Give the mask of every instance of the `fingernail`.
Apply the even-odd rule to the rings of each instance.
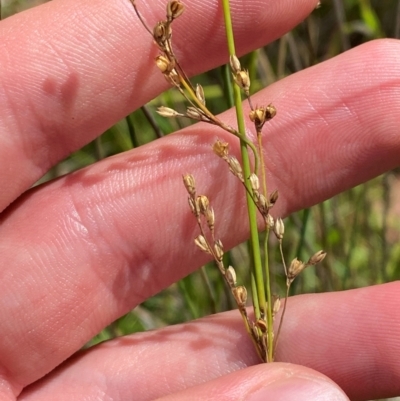
[[[248,395],[245,401],[267,401],[271,400],[278,401],[348,401],[347,397],[340,388],[336,387],[332,382],[326,381],[319,381],[314,378],[312,379],[292,377],[276,381]]]

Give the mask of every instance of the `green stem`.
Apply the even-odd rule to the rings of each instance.
[[[267,320],[268,340],[268,344],[267,353],[268,351],[267,360],[268,362],[272,362],[274,357],[274,346],[273,335],[274,337],[273,328],[273,318],[272,309],[273,311],[271,288],[270,278],[269,261],[268,245],[269,233],[269,229],[267,228],[265,233],[264,246],[264,261],[265,279],[265,283],[267,298]]]
[[[266,223],[266,229],[264,241],[264,264],[265,284],[267,299],[267,326],[268,334],[267,361],[272,362],[274,357],[273,318],[273,308],[272,301],[271,284],[269,264],[269,251],[268,247],[269,231],[268,225]],[[266,174],[266,168],[264,159],[263,155],[262,138],[261,131],[257,131],[257,136],[258,150],[260,159],[261,167],[261,175],[263,195],[268,199],[267,183]]]
[[[257,291],[257,295],[259,303],[259,311],[255,310],[255,314],[264,317],[266,301],[265,296],[264,282],[257,224],[257,212],[256,207],[250,195],[251,191],[251,186],[249,180],[251,173],[250,161],[246,143],[249,141],[246,136],[240,88],[235,83],[234,88],[234,100],[236,111],[237,120],[240,137],[240,143],[245,183],[247,189],[246,194],[248,212],[250,228],[250,245],[252,250],[254,269],[254,275]],[[235,48],[233,30],[230,9],[229,0],[222,0],[223,9],[229,54],[236,55]]]
[[[234,106],[233,101],[233,87],[232,83],[230,65],[226,64],[222,66],[222,72],[224,87],[225,91],[224,92],[228,105],[229,108],[232,108]]]

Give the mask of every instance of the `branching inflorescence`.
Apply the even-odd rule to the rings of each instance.
[[[270,213],[278,198],[278,191],[267,192],[266,168],[262,150],[262,137],[261,132],[265,124],[276,115],[276,109],[272,104],[253,107],[250,95],[250,79],[248,71],[242,68],[239,59],[232,53],[229,62],[234,83],[244,92],[250,107],[249,119],[254,125],[257,136],[257,144],[253,143],[247,136],[219,119],[208,109],[202,85],[194,87],[175,56],[172,45],[172,23],[184,12],[184,5],[178,0],[170,0],[167,5],[166,19],[157,23],[152,30],[147,26],[136,5],[135,0],[131,0],[136,13],[142,24],[152,37],[160,52],[155,61],[166,80],[182,94],[188,103],[186,112],[182,113],[167,107],[159,107],[157,112],[164,117],[184,117],[218,126],[222,129],[235,136],[252,151],[254,158],[254,166],[252,171],[245,171],[237,158],[229,153],[228,143],[217,140],[213,146],[213,152],[227,164],[230,171],[243,185],[248,195],[263,219],[266,232],[264,246],[264,272],[256,266],[251,273],[251,289],[254,313],[254,317],[250,317],[246,309],[247,297],[247,289],[242,285],[237,285],[236,272],[232,266],[225,267],[223,261],[224,251],[222,241],[215,236],[215,214],[206,195],[197,195],[194,176],[187,174],[182,177],[188,195],[189,206],[197,221],[200,233],[195,240],[197,247],[214,259],[235,300],[249,334],[262,361],[273,362],[278,339],[286,309],[286,302],[292,282],[307,266],[315,265],[323,260],[326,255],[324,251],[317,252],[305,263],[296,258],[287,266],[283,255],[282,244],[284,233],[284,224],[281,218],[274,219]],[[274,331],[274,320],[281,308],[280,298],[271,294],[268,260],[268,235],[271,230],[278,239],[283,268],[286,278],[286,289],[285,300],[280,317],[276,335]],[[260,254],[260,243],[257,250]]]

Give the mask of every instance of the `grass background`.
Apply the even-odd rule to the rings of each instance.
[[[312,292],[333,291],[361,287],[395,280],[400,277],[400,168],[339,195],[310,209],[299,211],[285,220],[286,228],[284,244],[287,260],[297,257],[304,259],[318,249],[325,249],[329,254],[321,266],[306,269],[292,287],[292,294]],[[327,59],[367,41],[384,37],[400,37],[400,0],[331,0],[322,2],[322,6],[295,29],[268,46],[244,57],[241,63],[249,68],[252,80],[252,90],[256,91],[279,79]],[[118,336],[178,323],[234,307],[230,294],[225,287],[217,269],[211,263],[153,297],[113,323],[91,340],[87,346]],[[101,136],[54,167],[40,182],[46,181],[93,163],[105,157],[137,147],[170,133],[186,125],[188,121],[164,119],[154,113],[156,106],[163,105],[182,110],[184,106],[182,98],[176,91],[167,91],[144,107],[134,112],[108,130]],[[223,76],[227,72],[224,66],[197,77],[193,81],[203,84],[209,108],[217,113],[229,107],[224,92]],[[236,269],[241,282],[248,276],[248,253],[246,244],[242,244],[231,251],[226,257]],[[44,2],[41,0],[2,0],[2,12],[3,18]],[[284,295],[284,277],[279,263],[272,263],[272,271],[276,278],[275,292]],[[272,260],[280,261],[278,254]]]

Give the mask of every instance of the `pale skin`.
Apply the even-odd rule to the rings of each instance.
[[[149,297],[197,268],[207,259],[191,243],[198,230],[188,210],[181,175],[190,172],[196,177],[200,192],[208,194],[216,211],[218,235],[228,248],[248,237],[242,188],[210,148],[217,137],[230,142],[232,152],[238,154],[238,141],[215,127],[198,125],[134,150],[119,155],[35,189],[28,190],[49,168],[102,133],[105,129],[164,90],[167,83],[152,64],[156,51],[148,34],[138,22],[129,0],[56,0],[0,22],[0,188],[0,247],[1,261],[0,298],[0,401],[95,400],[133,401],[168,400],[320,400],[363,400],[400,395],[400,286],[395,283],[339,293],[299,296],[290,300],[277,356],[278,363],[260,366],[237,311],[205,318],[196,322],[114,340],[67,360],[101,329]],[[272,85],[255,95],[252,103],[265,105],[273,102],[279,113],[265,128],[265,150],[270,188],[279,188],[280,196],[274,215],[286,216],[294,211],[314,204],[400,165],[400,44],[394,40],[373,41]],[[186,1],[187,10],[174,27],[175,51],[190,76],[226,62],[222,16],[216,0]],[[253,50],[284,34],[312,11],[315,0],[252,2],[235,0],[232,5],[239,54]],[[163,18],[165,1],[142,2],[139,6],[148,22]],[[227,111],[221,118],[234,126],[234,111]]]

